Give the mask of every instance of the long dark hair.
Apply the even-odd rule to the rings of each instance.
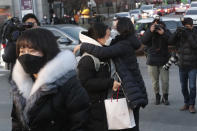
[[[41,51],[43,53],[43,57],[46,62],[49,61],[55,57],[60,51],[60,50],[56,41],[57,39],[53,34],[53,33],[48,30],[40,28],[34,28],[36,29],[31,29],[24,31],[20,37],[18,39],[16,43],[16,53],[18,58],[20,52],[20,48],[32,48],[36,50]]]
[[[87,30],[89,31],[85,32],[82,33],[96,40],[99,38],[104,38],[106,34],[106,30],[110,28],[109,27],[103,23],[95,23]]]
[[[124,17],[120,17],[119,19],[118,17],[117,30],[120,34],[122,36],[126,36],[135,34],[135,30],[133,24],[129,18]]]

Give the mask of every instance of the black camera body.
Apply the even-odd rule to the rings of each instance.
[[[23,31],[28,28],[32,28],[33,27],[33,23],[26,23],[28,24],[24,23],[26,24],[20,22],[19,18],[15,17],[12,18],[5,22],[1,29],[1,35],[2,33],[1,40],[2,38],[2,43],[6,43],[6,38],[8,41],[15,42],[16,42],[16,41]]]
[[[156,32],[162,28],[163,27],[159,24],[155,24],[155,32]]]

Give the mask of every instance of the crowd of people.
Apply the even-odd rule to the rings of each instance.
[[[13,67],[10,79],[12,88],[13,102],[13,106],[11,115],[12,121],[12,131],[64,131],[108,131],[108,120],[104,100],[113,98],[113,94],[117,93],[119,98],[126,98],[128,109],[133,111],[133,117],[135,121],[135,126],[131,128],[119,129],[121,131],[140,131],[139,122],[140,108],[145,108],[148,103],[148,98],[146,90],[146,86],[140,71],[135,52],[142,48],[142,44],[146,46],[148,71],[152,80],[152,85],[155,96],[155,105],[162,103],[166,105],[171,105],[168,99],[169,91],[169,71],[162,67],[169,61],[170,53],[168,50],[168,45],[174,45],[177,50],[180,80],[184,101],[184,106],[180,109],[181,111],[188,110],[192,113],[196,112],[195,108],[196,88],[197,58],[197,43],[196,30],[193,26],[193,20],[186,17],[182,23],[184,27],[179,28],[172,35],[163,22],[159,19],[155,19],[150,27],[145,33],[143,37],[139,40],[136,36],[134,27],[130,19],[126,18],[117,18],[114,22],[112,29],[103,23],[93,23],[88,30],[80,33],[79,36],[81,44],[75,47],[74,53],[68,50],[61,51],[58,47],[57,40],[53,33],[45,29],[39,28],[40,24],[35,15],[29,14],[23,17],[23,23],[29,22],[33,23],[33,28],[27,29],[20,35],[15,44],[11,41],[7,42],[13,46],[9,52],[14,56],[11,60],[8,56],[7,61],[12,60]],[[74,54],[80,50],[80,58],[78,62]],[[160,95],[159,78],[161,78],[162,96]]]

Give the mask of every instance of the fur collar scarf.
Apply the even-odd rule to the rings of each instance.
[[[76,61],[75,57],[71,51],[66,50],[66,51],[61,52],[54,58],[50,61],[39,71],[38,76],[38,77],[34,83],[30,75],[25,72],[22,66],[19,62],[18,59],[13,69],[13,74],[12,76],[13,80],[15,83],[18,90],[26,100],[28,99],[40,89],[38,88],[50,88],[46,86],[42,86],[45,84],[49,84],[54,82],[58,79],[59,79],[70,71],[75,70],[76,68]],[[49,89],[43,89],[46,90],[51,90]]]
[[[87,43],[92,44],[97,46],[101,46],[99,47],[103,46],[98,42],[92,38],[87,35],[86,32],[82,32],[79,34],[79,38],[82,43]]]

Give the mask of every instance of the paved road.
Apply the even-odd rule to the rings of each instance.
[[[0,67],[0,131],[11,131],[11,122],[10,118],[11,106],[12,105],[11,102],[10,87],[7,80],[8,78],[8,71],[6,71]]]
[[[149,100],[149,104],[145,109],[141,109],[140,118],[140,125],[141,131],[197,131],[197,114],[191,114],[188,112],[183,112],[179,111],[179,109],[183,104],[183,98],[181,93],[179,80],[178,73],[178,69],[176,66],[172,66],[170,70],[170,91],[169,98],[171,105],[169,106],[161,105],[157,105],[159,106],[154,105],[154,96],[152,92],[153,91],[151,85],[151,80],[147,72],[147,68],[145,62],[145,57],[139,57],[140,68],[147,87],[147,89]],[[9,86],[6,80],[8,76],[6,72],[1,69],[0,70],[0,131],[10,131],[10,121],[11,103],[11,99],[9,91]]]
[[[179,111],[179,108],[184,105],[183,104],[183,98],[181,92],[179,79],[178,72],[178,67],[174,66],[171,67],[170,72],[170,85],[169,94],[170,106],[160,105],[154,105],[155,96],[153,94],[153,90],[151,86],[151,80],[147,72],[147,68],[145,64],[145,59],[146,58],[142,57],[138,59],[140,64],[141,71],[147,87],[147,89],[149,100],[149,104],[146,108],[141,110],[140,118],[141,122],[140,124],[141,126],[141,131],[192,131],[197,131],[197,114],[192,114],[188,112],[183,112]]]

